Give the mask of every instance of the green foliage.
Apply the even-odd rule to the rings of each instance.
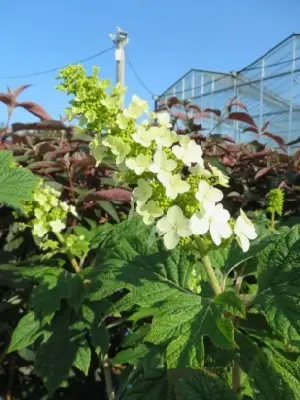
[[[207,400],[213,399],[220,400],[234,400],[238,398],[231,391],[229,387],[216,376],[212,375],[203,371],[188,370],[170,370],[167,372],[159,370],[153,371],[145,375],[137,380],[135,387],[129,389],[127,394],[125,397],[126,400],[159,399],[173,400],[178,399],[192,400],[196,399]]]
[[[300,400],[300,340],[299,276],[300,255],[299,220],[295,206],[300,196],[291,179],[286,175],[286,164],[298,169],[297,157],[290,158],[275,152],[267,152],[259,142],[239,146],[228,144],[221,134],[201,137],[204,159],[230,175],[230,188],[224,189],[224,199],[233,216],[240,200],[255,222],[258,238],[252,242],[250,250],[244,253],[234,241],[225,241],[223,245],[210,250],[208,256],[222,294],[214,295],[199,249],[182,245],[169,252],[157,237],[152,226],[145,226],[139,218],[130,218],[120,223],[128,214],[131,191],[117,187],[110,173],[116,168],[112,162],[101,164],[100,132],[112,127],[115,136],[127,136],[136,129],[131,122],[123,130],[116,122],[123,90],[118,86],[108,95],[109,82],[99,80],[97,69],[88,77],[81,66],[71,66],[61,71],[59,89],[74,96],[66,112],[70,120],[79,117],[81,127],[70,127],[59,121],[51,121],[41,109],[44,121],[33,125],[39,134],[16,137],[14,129],[4,128],[12,137],[11,144],[4,145],[12,151],[0,150],[0,203],[15,208],[22,208],[26,215],[14,214],[6,207],[1,207],[0,258],[0,293],[1,297],[0,316],[1,382],[9,382],[14,370],[12,398],[65,398],[82,386],[85,397],[89,397],[89,386],[94,384],[98,397],[105,397],[104,392],[116,391],[116,398],[134,400],[251,399]],[[31,196],[42,175],[46,184],[58,191],[51,207],[43,211],[43,194],[37,190],[39,202]],[[283,215],[274,232],[270,232],[266,211]],[[37,236],[43,219],[48,224],[43,247]],[[199,126],[191,121],[185,122],[186,133],[194,133],[199,138]],[[283,213],[283,191],[276,189],[283,179],[290,187],[286,193]],[[50,221],[63,222],[56,237],[57,223],[50,229]],[[16,159],[29,169],[14,165],[13,153]],[[23,375],[24,364],[30,368]],[[267,205],[262,201],[268,192]]]
[[[225,393],[223,385],[227,387],[228,398],[235,398],[235,394],[225,385],[231,384],[231,379],[226,372],[234,359],[238,364],[243,378],[239,383],[239,393],[254,399],[264,398],[270,392],[275,400],[292,393],[297,398],[296,389],[299,383],[297,372],[298,345],[296,331],[300,314],[300,309],[292,304],[298,304],[297,274],[299,249],[299,226],[294,226],[290,231],[279,234],[266,233],[256,240],[249,253],[242,253],[233,243],[227,252],[221,249],[219,254],[215,250],[212,260],[216,262],[225,282],[231,282],[225,292],[213,298],[207,298],[193,293],[188,287],[187,272],[191,274],[195,259],[194,253],[182,247],[167,253],[162,249],[160,241],[152,240],[151,227],[145,227],[138,218],[132,218],[108,230],[102,237],[97,260],[93,269],[87,269],[85,277],[93,282],[89,290],[89,299],[93,301],[111,296],[115,299],[112,306],[107,311],[107,315],[130,314],[134,315],[133,321],[151,320],[150,327],[146,324],[131,333],[123,342],[126,349],[119,352],[112,362],[139,366],[148,371],[146,375],[130,383],[134,387],[127,392],[128,398],[140,398],[142,392],[144,396],[161,396],[156,398],[166,398],[160,393],[169,393],[170,398],[174,396],[163,376],[174,370],[185,371],[189,370],[204,371],[208,368],[220,378],[220,394]],[[206,385],[211,384],[217,391],[219,386],[210,374],[208,383],[206,375],[204,380],[199,379],[199,386],[192,384],[193,390],[190,394],[188,380],[182,379],[180,395],[183,399],[196,398],[205,398]],[[149,369],[149,360],[155,347],[163,356],[161,365],[167,369],[160,374],[153,366]],[[252,309],[267,316],[263,326],[252,317]],[[270,382],[281,379],[283,390],[276,392],[267,381],[267,375]],[[289,357],[289,345],[293,352]]]
[[[160,399],[191,399],[212,397],[218,399],[262,399],[268,396],[275,399],[299,399],[300,377],[298,359],[300,354],[298,321],[300,316],[297,281],[300,249],[299,224],[281,233],[263,235],[255,241],[250,253],[240,253],[233,242],[227,251],[213,252],[211,259],[217,264],[220,282],[226,282],[225,291],[216,296],[211,295],[195,294],[189,287],[189,278],[193,273],[196,260],[195,250],[179,247],[171,251],[165,251],[161,241],[153,236],[152,227],[144,225],[140,218],[133,217],[103,231],[98,241],[98,250],[94,265],[75,275],[62,268],[45,265],[21,268],[22,275],[33,284],[29,305],[30,310],[20,321],[12,336],[9,352],[31,349],[35,354],[35,371],[41,376],[50,395],[70,381],[73,368],[86,376],[89,372],[93,353],[101,360],[108,352],[113,327],[129,326],[129,334],[124,336],[116,353],[111,360],[112,365],[124,367],[120,389],[127,399],[155,398]],[[237,384],[230,375],[233,361],[239,367],[241,378]],[[201,284],[210,283],[202,272]]]
[[[38,183],[39,179],[35,176],[28,170],[16,165],[13,157],[10,151],[2,150],[0,152],[0,203],[16,208],[22,208],[22,202],[31,200],[33,195],[33,191]]]
[[[54,313],[60,309],[62,299],[67,299],[70,306],[74,308],[77,312],[84,298],[84,287],[83,282],[80,276],[72,274],[60,268],[57,268],[40,266],[40,267],[22,269],[22,274],[26,277],[30,278],[35,281],[36,285],[31,293],[30,304],[31,307],[39,318],[51,317]]]
[[[16,328],[13,333],[10,344],[9,351],[14,351],[25,348],[29,346],[42,334],[41,329],[41,321],[36,319],[34,312],[29,312],[20,320]]]
[[[300,226],[296,225],[287,233],[282,233],[275,242],[271,244],[260,253],[258,267],[258,293],[254,303],[266,317],[271,327],[283,340],[291,342],[299,341],[300,329],[298,304],[300,299],[300,236],[299,232]]]
[[[240,354],[239,363],[248,376],[248,383],[251,389],[251,394],[254,399],[262,400],[268,397],[278,400],[291,399],[299,399],[300,373],[300,366],[298,358],[291,360],[287,358],[281,353],[277,351],[273,347],[270,349],[259,346],[251,340],[245,335],[238,334],[237,340],[240,350]]]
[[[32,281],[34,285],[29,304],[31,310],[21,319],[12,336],[9,349],[10,352],[27,348],[31,348],[36,352],[35,359],[35,370],[41,376],[50,395],[54,393],[56,389],[65,383],[70,375],[71,366],[75,367],[87,376],[90,366],[93,348],[98,354],[106,352],[108,347],[108,336],[105,328],[101,322],[103,313],[109,305],[106,301],[90,303],[85,301],[85,290],[83,277],[78,274],[72,274],[63,269],[43,266],[29,268],[22,268],[22,274]]]

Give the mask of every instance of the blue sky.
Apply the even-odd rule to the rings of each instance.
[[[155,94],[160,93],[191,68],[200,68],[227,71],[240,69],[261,55],[293,32],[300,32],[300,0],[226,0],[203,1],[193,0],[186,2],[174,0],[153,0],[149,1],[135,0],[116,1],[86,0],[50,0],[41,2],[37,0],[20,1],[1,1],[0,8],[1,22],[0,26],[1,50],[0,77],[27,74],[75,62],[79,59],[87,57],[113,45],[107,34],[114,32],[116,26],[120,26],[129,33],[130,41],[127,48],[130,59],[142,79]],[[12,88],[25,83],[30,83],[34,85],[20,96],[20,100],[30,100],[40,103],[54,119],[59,117],[67,103],[67,96],[55,90],[56,81],[54,72],[41,76],[24,79],[0,79],[0,91],[6,91],[6,84]],[[89,71],[93,64],[101,67],[101,76],[115,80],[115,69],[114,52],[110,52],[84,65]],[[139,83],[131,70],[127,66],[126,73],[126,84],[129,88],[128,97],[135,93],[151,102],[151,97]],[[13,120],[32,121],[37,119],[18,109]],[[0,102],[0,121],[4,121],[6,113],[5,108]]]

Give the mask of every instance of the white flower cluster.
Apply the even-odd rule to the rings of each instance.
[[[214,244],[219,246],[223,239],[228,239],[234,234],[243,251],[247,251],[249,247],[249,239],[255,239],[257,235],[253,225],[242,210],[235,223],[231,219],[229,212],[222,207],[223,192],[214,186],[228,186],[228,179],[220,170],[210,165],[208,170],[204,164],[201,146],[187,136],[178,135],[172,130],[169,114],[165,112],[157,113],[148,113],[149,121],[144,121],[138,126],[135,120],[148,111],[148,104],[135,95],[130,106],[119,113],[116,119],[117,134],[112,130],[101,137],[97,136],[91,145],[91,149],[98,163],[102,162],[104,158],[114,156],[124,182],[136,185],[133,191],[133,200],[136,205],[136,212],[141,215],[145,224],[149,225],[155,222],[157,231],[163,237],[166,248],[171,249],[175,248],[182,238],[187,238],[196,235],[209,235]]]

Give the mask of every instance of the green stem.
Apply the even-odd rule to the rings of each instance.
[[[222,293],[222,290],[215,273],[210,260],[209,256],[206,254],[200,258],[203,264],[212,288],[216,296]],[[232,372],[232,388],[235,393],[239,392],[240,386],[240,368],[238,364],[234,361],[233,363]],[[199,250],[203,253],[203,249],[201,243],[198,241]]]
[[[275,211],[271,211],[271,222],[270,231],[274,232],[273,231],[275,230]]]
[[[107,355],[104,357],[103,364],[103,370],[106,386],[106,391],[108,400],[114,400],[115,398],[115,394],[113,386],[112,378],[110,361]]]
[[[75,258],[71,253],[72,252],[67,252],[67,255],[72,266],[76,273],[80,273],[81,271],[81,269],[78,263]]]
[[[235,361],[233,362],[232,371],[232,388],[233,392],[238,393],[240,389],[240,368],[237,362]]]
[[[211,264],[209,256],[207,254],[201,258],[201,260],[203,264],[208,277],[210,283],[215,294],[216,295],[218,295],[222,293],[222,291],[219,283],[216,276],[213,268]]]

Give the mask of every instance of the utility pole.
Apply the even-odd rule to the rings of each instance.
[[[117,30],[116,34],[110,34],[109,36],[115,44],[116,46],[115,54],[116,66],[116,81],[121,84],[121,86],[125,87],[125,47],[128,43],[128,33],[122,30],[118,27],[117,26]],[[124,105],[124,97],[123,95],[122,104],[122,108]]]

